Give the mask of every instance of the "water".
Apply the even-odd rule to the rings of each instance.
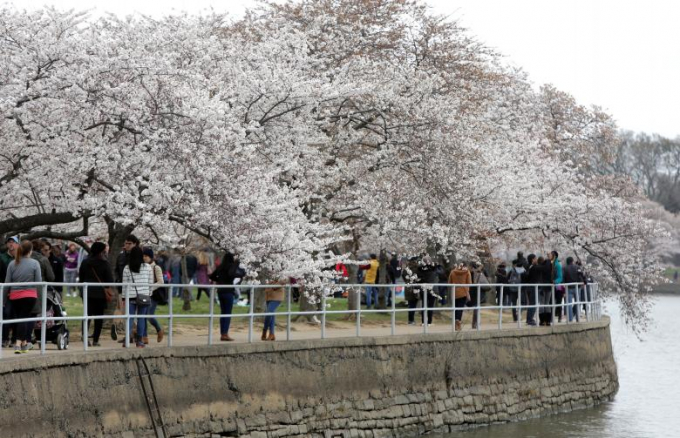
[[[655,306],[650,316],[655,321],[649,330],[639,339],[622,323],[616,307],[609,305],[607,309],[612,318],[611,333],[618,370],[620,389],[614,401],[593,408],[521,422],[485,427],[443,435],[442,438],[611,438],[618,437],[635,438],[680,437],[680,342],[678,338],[680,331],[680,296],[657,296]]]

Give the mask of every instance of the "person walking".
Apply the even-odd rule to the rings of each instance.
[[[469,291],[469,286],[464,286],[472,283],[472,277],[470,272],[464,263],[460,263],[449,273],[448,283],[454,285],[453,290],[451,295],[454,297],[455,316],[455,330],[458,331],[462,330],[462,319],[463,311],[467,303],[471,301],[471,297]]]
[[[427,323],[430,327],[433,323],[433,310],[436,300],[435,289],[430,285],[438,283],[438,277],[435,264],[428,254],[422,256],[421,260],[418,267],[418,276],[422,284],[426,284],[431,286],[425,286],[421,288],[422,294],[422,299],[427,301],[427,313],[424,309],[421,314],[421,322],[423,326]]]
[[[31,242],[33,249],[31,253],[31,258],[39,262],[42,280],[48,282],[53,282],[55,278],[50,262],[42,253],[43,241],[36,239]],[[42,294],[48,289],[40,286],[37,290],[38,292],[37,300],[31,312],[31,316],[36,316],[42,314]],[[31,328],[32,333],[37,323],[37,322],[33,322]],[[47,287],[51,290],[52,286]]]
[[[528,266],[524,281],[527,285],[538,285],[542,282],[544,277],[550,273],[549,267],[538,263],[538,259],[535,254],[530,254],[527,259]],[[528,305],[526,323],[531,326],[536,326],[537,324],[535,317],[537,312],[536,305],[538,303],[542,303],[542,292],[544,289],[538,286],[526,286],[526,292]]]
[[[64,283],[64,267],[63,260],[55,254],[55,248],[58,249],[58,246],[53,246],[49,241],[43,241],[43,244],[41,252],[48,260],[52,269],[54,276],[54,282],[59,283]],[[63,287],[57,286],[52,288],[61,294],[59,295],[63,294]]]
[[[379,295],[378,288],[374,286],[376,284],[378,277],[378,270],[380,265],[376,254],[370,254],[370,258],[369,263],[360,267],[361,269],[366,271],[364,278],[364,283],[367,285],[365,289],[366,293],[366,308],[370,310],[374,302],[376,309],[378,306],[378,299]]]
[[[578,304],[571,304],[579,301],[581,285],[585,284],[585,279],[582,271],[578,265],[574,263],[573,257],[567,257],[566,262],[566,266],[564,269],[564,283],[566,284],[567,292],[567,307],[568,321],[571,322],[574,318],[578,321],[580,321],[580,312],[578,308]]]
[[[155,312],[158,305],[163,305],[167,304],[167,290],[164,286],[163,288],[164,282],[163,272],[160,266],[156,265],[154,258],[154,252],[150,247],[146,247],[142,250],[143,254],[144,263],[149,265],[153,273],[153,284],[151,296],[151,301],[147,315],[155,315]],[[157,335],[157,343],[162,342],[164,335],[164,331],[156,318],[149,318],[149,323],[155,328]],[[148,337],[144,336],[142,340],[146,346],[148,344]]]
[[[123,250],[118,255],[116,261],[115,278],[117,283],[123,283],[123,273],[125,268],[129,263],[129,255],[133,248],[139,247],[140,243],[139,239],[135,235],[129,234],[124,241]],[[117,333],[118,329],[115,323],[111,323],[111,337],[114,341],[118,339]],[[115,304],[114,308],[109,309],[111,314],[114,314],[121,302],[117,293],[113,301]],[[123,288],[118,289],[111,289],[115,291],[119,290],[122,294]],[[127,336],[130,336],[129,332]]]
[[[420,287],[408,286],[405,289],[405,298],[408,304],[409,311],[408,312],[408,325],[415,325],[415,312],[421,293]],[[408,262],[406,268],[402,269],[402,277],[407,285],[420,283],[420,279],[418,275],[418,257],[411,257]]]
[[[212,281],[219,285],[232,286],[227,288],[218,288],[218,294],[220,305],[221,315],[231,315],[236,294],[234,286],[240,283],[241,279],[245,276],[245,271],[239,267],[238,261],[234,254],[227,252],[223,257],[220,265],[209,277]],[[220,319],[220,325],[221,341],[233,341],[234,339],[229,336],[229,332],[231,320],[230,316],[222,316]]]
[[[279,281],[272,286],[274,287],[266,288],[265,291],[266,313],[275,313],[280,304],[285,298],[285,290],[283,286],[286,280],[277,280]],[[261,340],[275,341],[275,315],[265,316],[264,325]]]
[[[38,299],[38,291],[36,286],[31,286],[31,283],[40,283],[42,279],[39,262],[31,257],[33,250],[33,244],[27,240],[23,240],[16,250],[15,259],[8,266],[5,279],[5,283],[28,283],[25,285],[11,286],[9,291],[5,291],[7,297],[12,303],[13,314],[15,319],[20,319],[29,318]],[[15,354],[26,353],[34,347],[31,341],[34,322],[22,322],[15,325],[17,332],[15,346]]]
[[[539,282],[542,286],[539,287],[539,321],[541,326],[549,326],[553,323],[552,312],[553,295],[552,290],[552,266],[550,260],[539,256],[536,262],[538,266],[536,270],[540,278]]]
[[[89,255],[81,264],[79,271],[79,278],[81,283],[114,283],[112,270],[107,260],[107,245],[102,242],[94,242],[90,249]],[[110,286],[88,286],[87,291],[87,312],[88,316],[103,316],[107,307],[109,302],[114,298],[115,294]],[[94,319],[94,330],[90,346],[99,347],[103,323],[103,319]],[[89,332],[90,320],[88,320],[87,326],[83,332],[83,336],[87,336]]]
[[[123,296],[128,299],[129,305],[129,315],[136,315],[140,316],[147,315],[151,302],[151,294],[150,287],[154,282],[154,274],[150,265],[144,262],[142,249],[138,246],[134,246],[128,254],[128,263],[123,270]],[[138,348],[145,348],[143,338],[147,336],[147,323],[146,318],[136,318],[137,331],[135,339],[132,339],[132,329],[133,319],[129,318],[129,323],[126,329],[126,335],[130,337],[130,342],[135,342]]]
[[[16,255],[16,252],[20,244],[18,237],[13,236],[6,239],[6,250],[0,253],[0,281],[4,282],[9,264],[13,261]],[[7,348],[11,345],[16,343],[17,334],[17,330],[14,324],[10,323],[4,323],[2,331],[2,347]],[[9,321],[14,318],[11,301],[6,298],[3,302],[3,318],[5,321]]]
[[[387,267],[388,277],[390,284],[395,285],[401,276],[401,269],[398,257],[396,253],[392,253]],[[392,305],[392,299],[393,295],[396,295],[396,286],[392,286],[388,291],[387,300],[387,306],[389,309]]]
[[[506,266],[504,262],[501,262],[498,266],[496,272],[496,277],[495,281],[498,285],[496,287],[496,304],[500,306],[500,305],[507,306],[509,302],[507,293],[505,293],[506,288],[502,290],[504,291],[503,298],[503,302],[501,302],[501,296],[502,284],[508,284],[508,271]]]
[[[66,295],[69,297],[77,295],[77,287],[72,284],[77,282],[79,254],[75,243],[70,243],[67,250],[64,255],[65,259],[64,264],[64,282],[67,283],[66,290]],[[71,282],[71,286],[67,284]]]
[[[562,266],[559,260],[559,256],[557,251],[553,250],[548,254],[552,267],[552,275],[551,273],[552,282],[555,286],[555,302],[557,305],[555,312],[559,322],[561,322],[563,312],[563,308],[562,304],[565,296],[564,286],[562,286],[563,280],[563,271]]]
[[[200,251],[197,257],[197,261],[198,265],[196,271],[196,278],[198,287],[197,292],[197,296],[196,300],[200,301],[201,294],[204,293],[210,300],[210,290],[208,286],[210,282],[209,276],[210,266],[210,259],[206,251]]]
[[[466,304],[470,307],[477,307],[478,303],[480,307],[486,300],[486,293],[490,288],[488,280],[481,263],[475,262],[471,262],[470,267],[472,278],[472,284],[477,286],[471,286],[470,296],[471,300]],[[473,314],[472,327],[474,329],[478,328],[481,317],[481,309],[475,309]]]
[[[507,277],[507,284],[510,285],[506,288],[509,306],[512,306],[512,311],[513,321],[516,322],[521,318],[521,312],[518,312],[517,306],[518,300],[522,300],[522,291],[521,284],[526,271],[517,259],[512,262],[512,267]]]

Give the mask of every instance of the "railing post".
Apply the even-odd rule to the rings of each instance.
[[[173,303],[174,297],[172,293],[172,288],[169,289],[168,310],[168,346],[171,347],[173,346],[173,324],[174,320],[173,315]]]
[[[0,334],[4,332],[4,290],[4,285],[0,284],[0,310],[2,310],[3,311],[0,315]],[[0,358],[4,357],[3,356],[3,349],[1,345],[0,346]],[[4,279],[0,279],[2,281],[4,281]]]
[[[498,329],[502,331],[502,320],[504,305],[504,285],[502,284],[500,285],[499,304],[499,312]]]
[[[521,284],[517,286],[518,301],[517,304],[517,327],[521,329],[521,324],[522,316],[521,318],[522,302],[521,304],[523,292],[522,284]]]
[[[208,338],[208,345],[213,345],[213,341],[214,309],[214,295],[215,289],[210,287],[209,292],[209,297],[210,301],[209,310],[210,315],[209,319]]]
[[[476,326],[477,331],[481,331],[481,287],[478,283],[477,288],[477,303],[475,311],[476,312],[477,320],[477,328]]]
[[[535,285],[534,289],[535,299],[535,306],[534,321],[533,319],[534,324],[538,325],[537,319],[540,320],[539,313],[539,298],[538,285]]]
[[[321,323],[321,339],[325,339],[326,337],[325,328],[326,330],[326,292],[322,287],[321,292],[322,292],[321,301],[322,308]]]
[[[88,351],[88,340],[89,336],[88,321],[88,311],[89,313],[88,304],[88,285],[86,282],[83,288],[83,318],[82,325],[83,341],[83,345],[84,351]]]
[[[452,288],[450,295],[452,302],[452,332],[456,333],[455,332],[456,320],[456,297],[455,299],[456,291],[456,286],[455,284]]]
[[[429,319],[428,318],[428,292],[425,287],[421,287],[422,295],[422,300],[423,304],[422,309],[423,332],[427,335],[429,331],[428,326]]]
[[[42,317],[41,332],[41,355],[45,355],[46,343],[46,317],[47,295],[47,284],[41,285],[43,291],[42,295],[41,304],[42,314],[41,312]]]
[[[566,300],[567,306],[565,310],[566,310],[566,324],[569,325],[570,321],[569,314],[574,312],[570,311],[573,310],[570,304],[569,299],[569,286],[568,284],[564,287],[566,287]]]
[[[252,343],[253,333],[254,315],[253,317],[254,311],[254,288],[251,286],[249,290],[249,314],[248,337],[248,343]]]
[[[551,285],[551,300],[552,298],[551,304],[552,302],[551,311],[551,325],[555,325],[555,313],[556,308],[555,293],[555,287],[554,283],[552,284]]]
[[[390,288],[391,302],[391,334],[393,337],[396,333],[396,285]]]
[[[358,294],[357,300],[357,306],[356,311],[357,309],[356,318],[356,336],[359,337],[361,336],[361,287],[360,285],[356,293]]]
[[[130,344],[130,340],[132,333],[130,321],[130,299],[129,294],[126,289],[126,286],[123,286],[122,289],[125,295],[124,299],[125,305],[125,325],[124,335],[125,337],[124,342],[125,348],[129,348]]]
[[[290,341],[291,330],[291,326],[292,298],[292,289],[289,283],[287,286],[286,284],[287,298],[287,314],[286,337],[286,341]]]

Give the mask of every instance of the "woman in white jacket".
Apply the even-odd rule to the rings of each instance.
[[[128,264],[124,267],[122,280],[124,284],[123,289],[124,297],[129,297],[129,315],[147,315],[151,303],[150,299],[151,291],[150,287],[154,282],[153,270],[149,264],[143,262],[143,253],[141,248],[135,245],[128,255]],[[147,323],[146,318],[136,318],[137,328],[135,343],[138,348],[145,348],[143,340],[147,335]],[[130,318],[127,333],[132,333],[132,319]]]

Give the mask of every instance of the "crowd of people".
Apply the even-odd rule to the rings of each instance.
[[[583,268],[581,261],[568,256],[564,267],[557,251],[552,251],[544,257],[531,254],[525,258],[523,252],[518,252],[516,257],[509,266],[502,262],[498,264],[494,277],[490,275],[480,262],[458,263],[447,271],[441,264],[434,262],[428,254],[401,260],[394,252],[388,260],[385,268],[387,283],[396,285],[400,277],[405,284],[404,297],[409,309],[416,309],[426,301],[428,312],[422,312],[422,324],[432,324],[434,308],[438,305],[450,305],[455,302],[455,330],[462,330],[462,316],[466,307],[475,307],[487,303],[487,293],[495,291],[495,303],[513,307],[512,313],[515,323],[521,316],[516,307],[519,303],[526,308],[526,324],[532,326],[547,326],[553,324],[553,312],[559,323],[565,316],[571,321],[580,319],[580,311],[574,302],[585,302],[588,298],[588,283],[592,281]],[[380,283],[379,278],[380,262],[376,254],[369,254],[369,263],[360,265],[357,282],[365,284],[366,308],[376,307],[379,299],[379,289],[375,285]],[[343,264],[338,264],[335,269],[338,277],[348,279],[347,267]],[[472,328],[478,328],[480,311],[475,309],[472,316]],[[414,325],[416,310],[410,310],[408,314],[408,325]],[[387,307],[391,306],[392,291],[386,289],[385,298]],[[418,286],[409,287],[408,284],[440,284],[429,288]],[[441,284],[451,284],[456,286],[441,286]],[[553,306],[553,288],[555,305]],[[570,287],[564,285],[578,284]],[[563,315],[565,307],[567,315]]]
[[[119,314],[125,314],[125,302],[129,303],[129,314],[135,316],[154,315],[158,306],[166,305],[171,297],[189,296],[184,306],[194,297],[191,290],[173,286],[169,293],[165,284],[195,284],[198,290],[197,301],[203,292],[209,297],[209,284],[232,286],[239,284],[246,274],[236,255],[227,252],[221,260],[216,260],[203,250],[197,254],[169,255],[162,253],[156,256],[151,247],[142,247],[137,236],[131,235],[126,238],[123,249],[118,256],[113,270],[109,262],[108,245],[102,242],[95,242],[90,245],[89,252],[84,252],[71,242],[63,253],[61,247],[46,240],[21,241],[14,236],[7,239],[4,250],[0,253],[0,279],[7,283],[24,283],[24,285],[3,288],[3,319],[8,322],[3,325],[2,341],[5,348],[13,344],[17,355],[32,350],[36,322],[10,323],[15,319],[33,318],[41,313],[43,288],[34,284],[44,282],[66,283],[63,288],[50,286],[47,290],[70,296],[87,296],[87,315],[102,316],[109,310]],[[131,318],[128,326],[122,328],[131,345],[142,348],[149,344],[146,318]],[[217,288],[217,295],[222,315],[231,315],[237,292],[234,288]],[[281,287],[266,288],[267,308],[274,312],[283,299]],[[104,320],[96,318],[89,346],[100,346]],[[275,323],[273,316],[266,319],[262,340],[275,340]],[[221,341],[232,341],[229,331],[230,316],[220,317]],[[148,323],[155,329],[157,342],[161,342],[166,334],[157,318],[148,318]],[[125,345],[125,338],[119,339],[119,326],[111,324],[111,337]],[[122,283],[123,287],[112,287],[106,283]],[[88,283],[87,289],[76,283]],[[89,333],[90,319],[84,333]]]
[[[158,306],[166,305],[169,299],[182,296],[187,304],[193,297],[191,290],[166,284],[194,284],[197,290],[196,301],[204,294],[210,297],[210,289],[217,285],[216,296],[220,306],[220,332],[222,341],[234,341],[229,333],[234,303],[238,295],[237,287],[245,277],[247,272],[240,266],[238,256],[228,252],[219,260],[206,250],[193,254],[155,254],[151,247],[143,247],[136,236],[129,235],[112,271],[107,245],[102,242],[92,243],[86,256],[71,242],[62,253],[62,245],[43,240],[21,241],[16,237],[7,238],[5,251],[0,254],[0,278],[7,283],[26,283],[4,289],[3,320],[35,317],[41,313],[41,288],[30,285],[44,281],[67,284],[59,294],[87,296],[87,312],[89,316],[102,316],[109,310],[125,313],[124,302],[128,303],[129,314],[135,316],[154,316]],[[455,330],[462,330],[462,318],[466,307],[475,307],[486,302],[486,294],[495,290],[495,303],[512,307],[513,320],[518,321],[522,317],[516,307],[519,301],[526,310],[526,324],[546,326],[553,324],[553,314],[560,323],[564,315],[571,321],[579,318],[580,312],[575,302],[586,301],[589,279],[579,260],[568,257],[564,267],[556,250],[543,257],[531,253],[526,259],[521,251],[508,267],[504,262],[498,265],[492,278],[480,262],[459,263],[448,270],[425,255],[403,259],[394,254],[384,262],[385,280],[391,284],[404,283],[404,297],[408,307],[408,324],[415,324],[416,309],[425,302],[428,310],[422,313],[422,324],[432,324],[435,306],[455,304]],[[142,348],[149,344],[147,322],[155,329],[157,342],[161,342],[166,334],[156,317],[130,318],[128,326],[119,328],[112,323],[111,336],[116,341],[121,329],[129,339],[129,344]],[[378,308],[381,261],[372,253],[366,263],[358,267],[358,282],[365,284],[366,309]],[[4,324],[2,338],[4,348],[13,345],[17,355],[33,349],[34,322]],[[295,279],[278,279],[265,289],[266,313],[274,313],[285,298],[284,284],[291,284],[291,290],[297,289]],[[275,341],[275,317],[271,315],[265,318],[261,340]],[[96,318],[90,346],[100,346],[104,320]],[[335,266],[336,280],[348,281],[348,269],[343,263]],[[477,328],[480,316],[479,308],[472,312],[472,327]],[[392,307],[393,290],[383,294],[386,306]],[[123,283],[123,287],[110,287],[105,283]],[[87,294],[83,293],[84,288],[76,283],[88,283]],[[90,323],[89,319],[84,333],[89,333]],[[564,288],[565,284],[579,285]],[[422,285],[438,284],[432,287]]]

